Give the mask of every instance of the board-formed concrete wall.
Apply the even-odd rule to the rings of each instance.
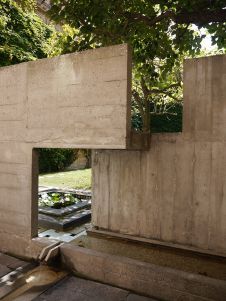
[[[65,55],[49,59],[45,59],[21,64],[0,69],[0,125],[1,141],[8,140],[29,143],[38,147],[68,147],[125,149],[130,135],[131,87],[131,51],[127,44],[103,48]]]
[[[226,55],[189,60],[185,60],[184,71],[184,100],[183,133],[167,133],[152,134],[150,151],[93,151],[93,186],[94,192],[93,215],[93,225],[99,228],[125,234],[195,247],[199,249],[226,253],[226,100]]]
[[[0,68],[0,251],[9,251],[21,255],[29,254],[29,243],[32,237],[37,236],[37,199],[38,195],[37,190],[38,181],[37,153],[32,149],[43,147],[124,149],[129,145],[130,127],[130,114],[131,72],[131,52],[127,44],[64,55],[50,59],[46,59],[30,62],[8,67]]]

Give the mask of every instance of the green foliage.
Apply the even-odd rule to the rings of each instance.
[[[66,47],[66,42],[69,41],[74,32],[75,31],[65,24],[63,32],[57,32],[53,26],[46,25],[38,16],[34,11],[34,0],[22,0],[17,2],[10,0],[1,0],[0,5],[0,66],[5,66],[27,61],[34,60],[38,58],[44,58],[48,56],[53,56],[61,53],[64,47]],[[40,159],[39,164],[40,172],[44,172],[57,171],[63,169],[72,163],[75,157],[75,153],[73,150],[65,149],[40,149]]]
[[[62,26],[62,30],[59,32],[55,31],[55,32],[52,36],[51,42],[52,42],[50,56],[54,56],[62,54],[70,53],[72,52],[85,50],[93,47],[90,46],[92,45],[87,45],[86,42],[81,34],[79,30],[72,27],[67,24],[63,24]]]
[[[153,133],[168,132],[182,132],[182,123],[183,107],[182,103],[178,103],[172,102],[167,104],[165,109],[162,113],[161,109],[159,112],[151,112],[150,123],[151,132]],[[138,111],[132,115],[132,124],[134,129],[138,130],[138,131],[142,129],[142,119]]]
[[[155,131],[162,130],[169,121],[173,125],[165,130],[181,128],[181,111],[176,108],[181,108],[182,98],[182,77],[181,72],[183,57],[202,54],[201,49],[201,41],[207,33],[211,34],[212,42],[224,53],[226,44],[226,35],[225,24],[226,18],[225,1],[189,0],[182,1],[142,0],[103,0],[74,0],[66,1],[52,0],[53,7],[51,13],[52,17],[59,22],[63,22],[62,31],[58,32],[51,26],[46,25],[34,12],[35,0],[18,0],[18,4],[12,0],[1,0],[0,5],[0,66],[8,65],[30,60],[103,46],[127,42],[133,46],[133,91],[132,96],[133,124],[135,128],[148,131],[150,124]],[[58,170],[64,167],[66,154],[62,155],[56,150],[42,150],[40,157],[40,167],[41,171]],[[44,153],[49,159],[44,159]],[[207,31],[199,30],[204,27]],[[178,121],[178,127],[174,125]]]
[[[33,12],[36,7],[36,0],[18,0],[16,1],[24,11],[31,11]]]
[[[39,206],[42,207],[49,207],[58,209],[72,205],[80,201],[71,194],[65,193],[41,193],[39,196]]]
[[[76,34],[63,46],[70,45],[69,51],[73,51],[128,42],[133,48],[133,111],[138,110],[142,119],[143,130],[148,132],[150,123],[149,112],[155,113],[153,104],[164,103],[163,108],[170,101],[176,102],[181,101],[182,87],[182,77],[180,73],[183,57],[199,55],[201,50],[201,42],[207,33],[211,34],[213,44],[225,50],[226,42],[226,18],[225,1],[189,0],[182,1],[144,0],[94,0],[72,0],[68,1],[52,0],[51,16],[57,21],[63,21],[76,29]],[[207,31],[199,30],[204,27]]]
[[[151,132],[155,133],[164,132],[182,132],[182,114],[183,108],[182,104],[178,103],[179,104],[176,103],[168,107],[168,109],[166,112],[158,114],[154,113],[151,114]]]
[[[54,149],[46,148],[44,149],[39,149],[39,169],[40,173],[52,172],[62,170],[73,162],[75,158],[75,151],[72,149]]]
[[[51,13],[55,20],[60,21],[65,21],[72,26],[79,30],[83,38],[83,42],[88,48],[92,45],[98,46],[128,42],[131,44],[134,50],[133,59],[141,74],[148,74],[150,82],[158,77],[158,72],[156,72],[156,65],[153,60],[157,58],[165,61],[164,68],[165,72],[170,69],[178,59],[178,55],[184,52],[194,55],[199,52],[203,35],[190,25],[195,23],[198,27],[205,26],[213,35],[221,38],[212,40],[225,48],[225,23],[221,22],[214,22],[207,13],[201,18],[202,12],[211,12],[212,16],[219,11],[224,11],[225,1],[207,1],[203,0],[187,1],[163,1],[135,0],[131,1],[125,0],[107,0],[103,1],[99,0],[72,0],[67,2],[63,2],[58,0],[52,0],[53,7]]]
[[[0,66],[5,66],[35,59],[47,57],[51,50],[51,45],[50,40],[54,31],[54,28],[45,24],[34,12],[24,11],[15,1],[9,0],[1,0],[0,5]]]

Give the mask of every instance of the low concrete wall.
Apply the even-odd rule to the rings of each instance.
[[[61,259],[65,266],[71,270],[77,275],[126,289],[164,301],[225,301],[226,289],[226,281],[216,279],[167,267],[148,263],[122,256],[118,256],[68,244],[64,244],[61,248]]]
[[[184,70],[184,120],[183,133],[161,134],[152,134],[150,151],[93,151],[93,225],[99,228],[125,234],[148,238],[195,247],[200,249],[226,253],[226,123],[226,55],[185,61]]]

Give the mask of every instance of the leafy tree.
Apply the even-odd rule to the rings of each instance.
[[[166,1],[160,0],[85,0],[72,0],[66,1],[52,0],[52,9],[50,13],[53,19],[58,22],[65,22],[77,30],[76,35],[69,42],[70,50],[79,50],[127,42],[131,44],[133,48],[134,77],[133,84],[133,109],[140,112],[144,131],[148,131],[150,123],[149,111],[153,112],[157,108],[167,108],[170,101],[177,101],[181,99],[181,76],[180,72],[183,56],[192,56],[200,54],[202,40],[207,33],[211,34],[213,43],[220,48],[225,48],[226,42],[226,17],[225,0],[212,1],[208,0],[190,0],[178,1],[170,0]],[[205,28],[206,32],[200,31],[201,28]]]
[[[62,149],[46,148],[44,149],[39,149],[39,169],[40,173],[52,172],[59,171],[64,169],[71,164],[72,164],[76,157],[76,151],[72,149]]]
[[[51,39],[51,51],[49,54],[50,56],[54,56],[72,52],[77,51],[83,50],[86,49],[82,47],[82,43],[83,39],[79,34],[79,30],[76,29],[72,27],[67,24],[63,24],[61,27],[61,31],[55,31]]]
[[[47,57],[51,51],[51,38],[54,32],[54,28],[45,24],[33,11],[24,11],[15,1],[7,0],[1,0],[0,5],[0,66],[4,66],[37,59]]]
[[[15,0],[25,12],[26,11],[34,12],[34,11],[36,8],[36,1],[34,0]]]

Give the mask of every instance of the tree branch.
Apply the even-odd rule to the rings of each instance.
[[[168,10],[157,16],[150,17],[146,15],[140,13],[134,12],[125,12],[123,15],[130,21],[138,22],[142,22],[151,27],[155,26],[158,23],[162,21],[167,19],[171,19],[173,21],[178,24],[184,24],[188,25],[191,24],[202,25],[206,25],[210,23],[221,23],[226,22],[226,10],[225,8],[215,9],[213,10],[204,8],[199,10],[189,12],[187,11],[179,12],[178,14],[172,11],[173,10]]]
[[[177,15],[174,16],[174,21],[178,24],[194,24],[202,26],[211,23],[221,23],[226,22],[226,9],[217,9],[213,10],[207,9],[202,9],[202,10],[190,12],[182,12]]]
[[[173,18],[174,14],[173,11],[169,10],[168,10],[157,16],[155,16],[152,18],[147,16],[140,13],[132,12],[125,12],[124,14],[130,21],[141,22],[139,21],[146,23],[149,27],[153,27],[156,23],[160,22],[164,19]]]
[[[152,89],[148,90],[148,95],[155,94],[165,94],[167,90],[171,89],[172,88],[176,88],[182,85],[179,84],[181,83],[174,83],[170,85],[166,87],[165,87],[162,89]]]
[[[133,96],[135,100],[138,105],[142,120],[144,120],[145,113],[144,110],[142,100],[141,100],[139,95],[137,91],[133,90],[132,92],[132,96]]]

